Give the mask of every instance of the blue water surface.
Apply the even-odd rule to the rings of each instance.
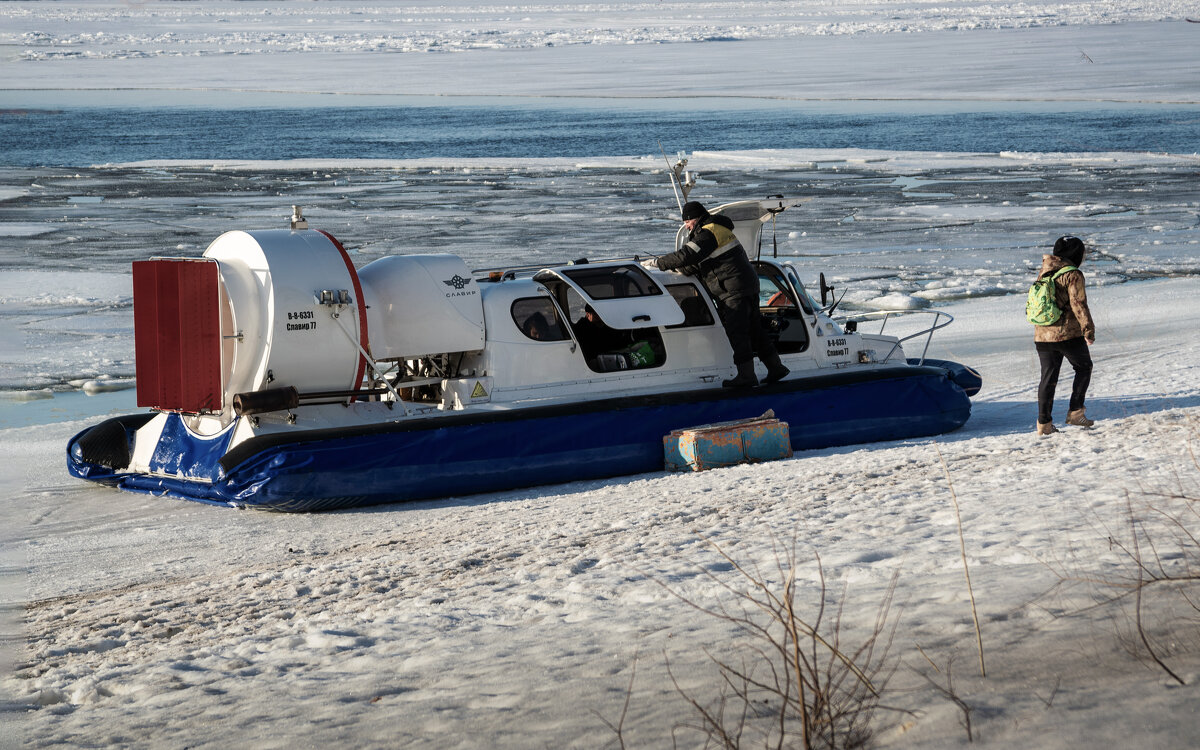
[[[304,107],[284,104],[219,106],[92,106],[0,110],[0,164],[15,166],[82,166],[156,159],[233,159],[266,160],[305,159],[564,158],[656,154],[661,142],[667,151],[856,148],[907,151],[985,152],[1054,152],[1117,151],[1194,153],[1200,143],[1200,107],[1173,105],[1099,105],[1051,108],[1032,104],[1020,110],[976,103],[909,104],[892,112],[882,105],[834,108],[808,103],[787,102],[702,112],[696,102],[541,101],[524,105],[498,98],[446,104],[423,99],[368,106],[348,106],[344,101]]]

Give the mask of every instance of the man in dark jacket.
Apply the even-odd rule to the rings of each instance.
[[[1095,423],[1085,415],[1084,401],[1091,377],[1092,362],[1088,348],[1095,340],[1095,326],[1089,310],[1083,274],[1078,269],[1087,251],[1084,244],[1078,237],[1064,236],[1056,241],[1052,254],[1043,255],[1043,263],[1038,279],[1051,276],[1063,268],[1074,266],[1076,270],[1068,270],[1054,280],[1056,303],[1062,313],[1059,319],[1051,325],[1035,327],[1035,344],[1041,367],[1041,376],[1038,391],[1037,435],[1048,435],[1057,431],[1052,421],[1052,405],[1062,362],[1065,357],[1074,370],[1073,386],[1066,419],[1066,424],[1089,427]]]
[[[732,231],[734,224],[728,217],[710,215],[701,203],[692,201],[682,207],[682,220],[690,233],[679,251],[655,259],[654,265],[661,270],[678,270],[683,273],[697,276],[705,285],[713,297],[732,350],[737,373],[734,378],[721,382],[724,387],[753,387],[759,382],[754,370],[753,360],[755,353],[768,369],[764,383],[775,383],[790,372],[781,362],[773,344],[761,326],[758,301],[759,279],[744,249]]]

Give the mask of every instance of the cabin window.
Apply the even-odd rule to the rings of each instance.
[[[810,315],[814,313],[813,305],[793,272],[789,267],[786,278],[779,269],[764,263],[754,263],[759,276],[759,300],[761,308],[789,308],[795,310],[799,302],[799,308]],[[797,301],[796,293],[800,294]]]
[[[579,266],[559,271],[580,287],[591,299],[604,300],[659,295],[663,293],[657,284],[638,266],[630,266],[589,268],[585,266]]]
[[[777,278],[773,275],[759,275],[759,299],[760,307],[790,307],[794,309],[797,305],[792,295],[782,284],[782,279]]]
[[[569,337],[560,319],[553,301],[546,297],[517,299],[511,306],[512,317],[519,330],[528,338],[535,341],[566,341]]]
[[[804,311],[809,314],[814,314],[816,307],[815,303],[810,297],[800,281],[793,268],[789,266],[787,272],[787,277],[793,287],[798,293],[800,297],[800,303]]]
[[[707,302],[697,287],[692,284],[676,284],[667,286],[668,291],[685,314],[685,319],[683,323],[666,327],[670,329],[713,325],[714,320]]]

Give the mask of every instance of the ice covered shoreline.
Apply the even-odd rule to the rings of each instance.
[[[9,2],[0,4],[0,40],[10,51],[0,74],[0,101],[10,106],[50,106],[78,101],[81,91],[105,92],[104,102],[188,104],[216,92],[269,92],[294,95],[414,96],[601,97],[616,99],[737,97],[745,100],[846,101],[1110,102],[1199,103],[1200,62],[1194,52],[1199,26],[1184,21],[1194,10],[1188,2],[959,3],[936,7],[884,1],[833,5],[809,0],[768,4],[720,0],[703,4],[622,2],[595,5],[497,6],[464,2],[415,7],[407,3],[260,3],[150,4]]]
[[[914,152],[846,148],[842,149],[761,149],[749,151],[692,151],[687,153],[692,162],[710,166],[712,170],[728,169],[778,170],[844,166],[869,168],[884,174],[901,174],[928,169],[934,163],[940,168],[997,168],[1022,163],[1030,165],[1069,164],[1094,167],[1171,166],[1200,162],[1200,154],[1178,154],[1120,151],[1107,152],[1091,151],[1052,153],[1009,152],[992,153]],[[233,159],[160,159],[92,165],[98,167],[121,169],[179,169],[186,168],[241,172],[300,171],[349,169],[410,170],[448,169],[467,173],[472,169],[494,170],[519,169],[565,171],[594,168],[603,169],[658,169],[664,158],[657,154],[578,158],[485,158],[349,159],[241,160]]]
[[[360,266],[382,255],[417,251],[458,253],[473,268],[664,252],[674,234],[676,209],[658,155],[613,158],[557,159],[300,160],[295,162],[161,161],[67,169],[8,168],[0,176],[4,213],[0,234],[13,240],[0,255],[9,269],[0,281],[0,298],[10,318],[11,354],[0,363],[0,389],[62,392],[99,378],[122,380],[133,376],[130,262],[155,255],[197,256],[224,230],[282,226],[294,204],[302,204],[311,221],[343,240]],[[1056,234],[1079,233],[1095,248],[1090,282],[1104,286],[1151,278],[1200,274],[1196,259],[1194,156],[1135,153],[989,154],[866,151],[859,149],[690,153],[700,179],[697,198],[718,203],[766,192],[812,199],[781,222],[762,250],[791,260],[811,289],[822,272],[847,293],[845,308],[922,307],[967,298],[1020,294]]]

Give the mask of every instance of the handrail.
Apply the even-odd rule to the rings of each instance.
[[[494,274],[499,274],[494,280],[508,280],[515,279],[518,274],[535,274],[542,270],[574,266],[593,265],[617,262],[639,264],[643,261],[657,256],[643,254],[632,254],[634,255],[607,258],[587,259],[581,259],[570,261],[548,262],[534,265],[508,266],[490,269],[486,268],[471,269],[472,275],[487,278]]]
[[[537,264],[495,267],[497,268],[474,268],[470,270],[471,274],[481,280],[501,281],[514,279],[518,277],[536,273],[543,270],[586,265],[596,265],[610,263],[629,263],[641,265],[643,261],[654,259],[661,256],[649,253],[632,253],[634,254],[599,258],[581,258],[573,260],[559,261],[549,261]],[[756,257],[755,261],[783,263],[777,258],[764,259]]]
[[[877,319],[881,320],[881,326],[876,335],[882,335],[888,321],[894,316],[920,314],[934,316],[934,322],[930,326],[917,332],[897,339],[892,348],[882,360],[886,362],[903,342],[922,336],[927,336],[919,364],[924,364],[927,352],[932,339],[933,332],[949,325],[955,320],[950,314],[939,310],[881,310],[860,313],[840,317],[833,319],[844,327],[844,323],[864,321]],[[942,318],[946,319],[943,323]]]

